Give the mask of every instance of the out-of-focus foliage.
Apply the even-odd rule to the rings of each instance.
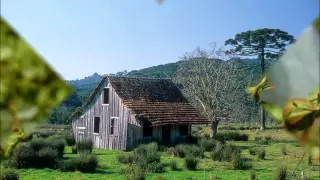
[[[29,134],[34,128],[46,118],[54,107],[60,103],[70,94],[72,90],[42,59],[17,33],[1,16],[1,45],[0,50],[1,54],[0,65],[0,116],[1,128],[0,157],[1,159],[9,155],[14,146],[22,139],[25,134]]]
[[[319,41],[320,33],[319,25],[320,17],[318,17],[316,21],[303,33],[300,39],[288,49],[288,50],[281,58],[266,74],[266,75],[257,86],[247,88],[247,90],[255,100],[256,100],[272,115],[274,119],[280,122],[300,143],[309,152],[313,159],[320,161],[320,92],[319,67],[320,61],[319,57],[320,45]]]

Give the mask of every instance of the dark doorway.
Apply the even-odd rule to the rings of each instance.
[[[152,134],[153,127],[152,129],[151,125],[151,122],[147,120],[146,119],[143,123],[143,137],[152,137],[153,132]]]
[[[164,126],[162,126],[162,143],[166,145],[169,145],[170,143],[171,135],[171,131],[170,126],[166,125]]]

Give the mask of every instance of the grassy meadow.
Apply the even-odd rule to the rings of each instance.
[[[291,179],[291,174],[297,165],[304,153],[304,149],[297,144],[290,135],[280,129],[271,129],[263,131],[249,130],[227,130],[223,127],[217,132],[220,134],[234,132],[248,135],[248,141],[239,141],[227,140],[225,144],[234,146],[241,149],[241,157],[253,167],[246,170],[234,170],[233,161],[221,161],[213,160],[212,155],[213,150],[204,152],[202,156],[197,157],[198,163],[195,170],[188,170],[185,165],[185,158],[176,157],[169,153],[170,148],[159,146],[160,161],[163,167],[161,167],[159,173],[146,172],[146,179],[166,179],[170,180],[179,179],[229,179],[247,180],[250,174],[255,174],[255,179],[267,180],[274,179],[282,166],[287,168],[287,179]],[[19,175],[19,179],[26,180],[40,179],[51,180],[63,180],[110,179],[119,180],[126,179],[124,172],[128,164],[119,163],[118,156],[133,153],[131,152],[116,151],[97,149],[93,149],[92,154],[96,155],[99,162],[98,166],[94,173],[83,173],[77,170],[73,172],[62,172],[57,168],[23,168],[15,170]],[[308,179],[319,179],[319,167],[308,165],[308,155],[306,154],[302,160],[296,171],[296,179],[299,179],[302,170]],[[64,151],[63,160],[67,160],[79,156],[79,151],[77,155],[72,150],[71,146],[65,146]],[[259,159],[259,154],[255,154],[249,151],[255,148],[265,150],[265,156]],[[170,164],[174,161],[177,167],[173,170]],[[207,133],[205,129],[201,136]],[[3,169],[4,164],[1,165]]]

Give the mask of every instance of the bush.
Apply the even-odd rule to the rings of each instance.
[[[205,150],[203,151],[212,151],[215,147],[217,141],[211,138],[201,138],[198,142],[199,146],[203,149]]]
[[[251,172],[248,178],[250,180],[256,180],[256,176],[254,172]]]
[[[277,180],[286,180],[287,175],[287,171],[285,167],[281,167],[278,171],[274,179]]]
[[[237,132],[228,132],[224,133],[220,133],[215,136],[214,139],[224,142],[225,141],[248,141],[249,139],[248,135],[246,134],[241,134]]]
[[[73,159],[67,159],[69,160],[64,160],[59,162],[58,166],[60,170],[60,171],[65,172],[74,172],[75,170],[75,164]]]
[[[287,151],[285,146],[283,146],[281,150],[281,151],[283,155],[287,155]]]
[[[72,146],[72,154],[77,154],[77,147],[76,146]]]
[[[63,157],[64,152],[65,144],[64,140],[55,138],[51,137],[53,138],[51,138],[47,140],[51,142],[52,143],[48,146],[52,146],[51,147],[56,149],[58,153],[58,155],[60,158]]]
[[[68,146],[72,146],[76,144],[75,138],[74,138],[73,134],[67,134],[69,135],[65,135],[65,139],[66,143]]]
[[[261,137],[257,136],[255,138],[256,143],[263,145],[268,145],[269,143],[268,138],[270,141],[271,137],[269,136],[265,137]]]
[[[264,148],[260,148],[260,150],[259,148],[257,152],[258,154],[258,158],[264,160],[266,155],[266,152]]]
[[[153,173],[160,173],[164,172],[164,167],[165,167],[163,163],[160,163],[155,162],[148,164],[147,171]]]
[[[54,131],[42,131],[44,132],[41,131],[39,132],[34,133],[38,136],[37,137],[43,138],[47,138],[56,134],[56,132]]]
[[[11,169],[1,169],[0,174],[0,179],[3,180],[19,180],[19,176],[17,172],[15,170]]]
[[[247,170],[252,169],[252,164],[250,162],[246,162],[248,161],[240,156],[242,155],[237,154],[235,156],[234,154],[233,161],[233,166],[234,170]]]
[[[195,170],[199,161],[194,157],[186,157],[184,163],[185,167],[189,170]]]
[[[44,148],[39,150],[37,154],[38,155],[37,166],[39,168],[55,168],[58,162],[59,156],[57,150],[51,147],[46,147]]]
[[[157,143],[151,143],[147,144],[144,144],[140,145],[134,150],[134,154],[136,161],[142,161],[143,159],[145,160],[147,164],[155,162],[160,162],[160,156],[161,156],[159,152],[158,151],[158,147]]]
[[[123,164],[128,164],[133,163],[133,159],[134,159],[133,155],[130,153],[126,153],[128,154],[119,154],[117,157],[118,161]]]
[[[213,151],[211,155],[213,160],[216,161],[231,161],[234,154],[240,154],[240,150],[235,146],[227,145],[222,145],[220,146],[216,146],[215,150]]]
[[[74,164],[75,168],[81,172],[86,173],[93,173],[95,172],[97,167],[98,167],[98,160],[96,156],[96,155],[86,152],[84,153],[83,153],[73,159]]]
[[[46,147],[50,147],[51,146],[50,142],[46,139],[42,138],[35,138],[37,139],[33,139],[30,143],[31,146],[34,151],[40,151],[38,150],[42,149]]]
[[[129,165],[126,169],[125,167],[124,173],[126,177],[127,180],[145,180],[146,174],[145,170],[141,168],[141,167],[134,164],[131,164],[133,165]]]
[[[179,157],[184,158],[185,156],[185,152],[182,146],[175,146],[177,147],[172,147],[168,149],[168,153],[173,156],[175,157]]]
[[[178,170],[177,164],[175,160],[171,160],[173,161],[170,161],[169,165],[172,171],[174,171]]]
[[[65,146],[65,144],[64,140],[60,139],[59,139],[56,137],[51,137],[47,139],[43,138],[39,138],[33,139],[30,143],[31,147],[36,151],[38,151],[44,148],[49,147],[53,148],[57,150],[58,154],[59,157],[63,157],[64,150]]]
[[[249,150],[249,154],[252,155],[256,155],[257,153],[257,148],[253,147],[251,147],[247,150]]]
[[[89,139],[82,141],[77,143],[76,145],[78,153],[79,152],[84,152],[86,151],[91,153],[93,148],[93,141]]]
[[[21,144],[14,150],[13,155],[10,160],[10,162],[12,166],[20,169],[21,168],[32,168],[36,166],[36,164],[35,164],[38,160],[37,154],[32,147],[28,144]]]

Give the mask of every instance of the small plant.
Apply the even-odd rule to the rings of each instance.
[[[256,176],[254,172],[251,172],[248,178],[248,180],[256,180]]]
[[[249,139],[248,135],[246,134],[241,134],[237,132],[228,132],[224,133],[220,133],[218,134],[214,137],[216,140],[223,141],[248,141]]]
[[[72,154],[77,154],[77,148],[74,144],[74,146],[72,146]]]
[[[199,146],[206,151],[211,151],[215,148],[216,142],[217,141],[211,138],[201,138],[198,142]]]
[[[12,166],[19,169],[22,168],[32,168],[36,166],[36,163],[38,159],[36,151],[28,144],[21,144],[14,150],[13,155],[10,160],[10,162],[11,166]]]
[[[281,150],[281,151],[283,155],[287,155],[287,151],[285,146],[283,146]]]
[[[169,154],[175,157],[179,157],[184,158],[185,156],[185,152],[182,146],[177,145],[176,147],[167,148],[169,149],[167,150]]]
[[[153,173],[160,173],[164,172],[164,167],[165,167],[163,163],[160,163],[155,162],[148,164],[147,171]]]
[[[37,152],[38,158],[36,162],[38,168],[55,168],[58,162],[59,156],[58,158],[58,153],[56,149],[50,147],[46,147],[42,149],[41,149]]]
[[[53,138],[50,138],[47,140],[51,142],[49,146],[51,146],[51,147],[56,149],[58,153],[58,155],[61,159],[63,156],[64,152],[65,144],[64,140],[52,137]]]
[[[132,163],[134,158],[133,155],[134,154],[128,153],[126,154],[119,154],[117,157],[118,161],[123,164],[128,164]]]
[[[233,166],[234,170],[247,170],[252,169],[252,164],[243,158],[242,159],[241,155],[237,154],[235,156],[234,154],[233,161]]]
[[[308,161],[308,165],[311,166],[314,164],[312,162],[312,158],[309,154]]]
[[[189,170],[195,170],[197,166],[199,161],[194,157],[186,157],[184,163],[185,167]]]
[[[256,155],[257,153],[257,148],[253,147],[251,147],[247,150],[249,150],[249,154],[252,155]]]
[[[258,155],[258,158],[264,160],[266,155],[266,152],[264,148],[262,148],[258,149],[258,153],[257,151]]]
[[[287,169],[285,167],[281,167],[278,171],[274,179],[277,180],[286,180],[287,174]]]
[[[68,146],[72,146],[76,144],[75,138],[74,138],[73,134],[67,134],[69,135],[65,135],[65,139],[66,143]]]
[[[234,154],[240,154],[240,150],[237,147],[229,145],[221,145],[217,146],[216,146],[215,150],[212,152],[211,156],[214,161],[231,161]]]
[[[177,163],[175,160],[171,160],[173,161],[170,161],[169,165],[171,170],[174,171],[178,170]]]
[[[83,153],[73,159],[75,167],[75,168],[81,172],[86,173],[93,173],[95,172],[97,167],[98,167],[98,160],[96,156],[96,155],[86,152],[84,153]]]
[[[91,153],[93,148],[93,141],[90,139],[88,139],[77,143],[76,145],[78,153],[79,152],[86,152],[86,151]]]
[[[0,180],[19,180],[19,176],[17,172],[16,171],[12,169],[7,169],[8,168],[4,169],[1,169],[0,174]]]
[[[38,132],[36,133],[37,137],[43,138],[47,138],[56,134],[56,132],[54,131],[45,131],[43,132]]]
[[[59,162],[58,166],[60,171],[63,172],[74,172],[75,170],[75,164],[73,160],[74,159],[67,159],[69,160],[64,160]]]
[[[124,173],[126,177],[127,180],[145,180],[146,174],[145,170],[141,168],[141,167],[134,164],[129,165],[126,169],[125,167]]]

